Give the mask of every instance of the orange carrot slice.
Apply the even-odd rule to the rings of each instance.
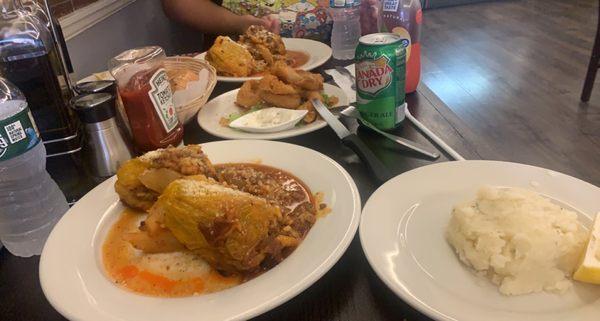
[[[177,282],[168,278],[159,275],[143,270],[138,275],[141,279],[166,292],[170,292],[176,284]]]

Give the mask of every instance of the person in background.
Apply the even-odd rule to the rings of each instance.
[[[202,32],[214,35],[241,34],[251,25],[260,25],[275,33],[279,33],[284,37],[308,38],[329,43],[332,26],[332,21],[327,11],[329,7],[329,0],[224,0],[218,4],[209,0],[162,0],[163,8],[168,17]],[[378,32],[377,21],[379,0],[363,0],[361,4],[361,25],[363,34]]]

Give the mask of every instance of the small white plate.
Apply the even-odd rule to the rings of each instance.
[[[271,133],[255,133],[245,132],[221,125],[220,122],[221,118],[226,117],[234,113],[238,113],[244,110],[235,104],[236,97],[239,89],[235,89],[214,98],[201,108],[197,116],[199,125],[206,131],[215,136],[227,139],[281,139],[305,134],[319,129],[324,127],[328,124],[320,118],[309,124],[296,126],[288,130]],[[338,87],[325,83],[324,86],[324,91],[327,95],[339,97],[338,105],[333,106],[344,106],[349,104],[347,97],[343,91]]]
[[[285,46],[286,50],[299,51],[303,52],[309,55],[309,60],[303,65],[298,67],[298,69],[309,71],[322,65],[328,61],[332,54],[332,49],[328,45],[314,40],[298,38],[282,38]],[[230,82],[242,82],[253,79],[260,79],[262,76],[248,77],[239,77],[217,76],[217,81]],[[204,59],[206,55],[206,51],[195,56],[195,58]]]
[[[221,141],[203,144],[203,149],[214,163],[261,161],[266,164],[288,171],[298,177],[308,185],[313,193],[320,191],[324,193],[326,202],[333,211],[318,220],[299,247],[279,265],[250,281],[226,290],[210,294],[179,298],[162,298],[139,295],[116,286],[105,276],[101,259],[101,247],[108,230],[117,219],[123,208],[113,187],[116,177],[112,178],[99,185],[74,205],[55,226],[46,243],[40,261],[40,279],[43,291],[48,300],[57,311],[70,320],[101,321],[150,321],[244,320],[268,311],[292,298],[314,283],[335,264],[347,248],[354,236],[358,225],[361,206],[360,197],[354,182],[347,172],[338,164],[326,156],[308,148],[280,142],[264,141]]]
[[[418,168],[402,174],[387,182],[376,191],[367,202],[363,211],[359,232],[362,246],[369,262],[380,278],[403,300],[433,319],[452,321],[503,321],[526,320],[531,321],[598,320],[600,315],[600,287],[576,282],[573,288],[563,295],[558,294],[540,293],[511,297],[503,296],[491,282],[477,277],[462,264],[445,238],[445,231],[453,205],[474,198],[479,187],[486,185],[527,188],[568,205],[580,212],[579,219],[582,224],[590,228],[595,214],[600,210],[600,188],[570,176],[534,166],[496,161],[456,161],[436,164]]]

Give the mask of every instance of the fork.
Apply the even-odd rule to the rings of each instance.
[[[355,118],[359,120],[365,125],[376,132],[393,141],[407,148],[433,159],[436,159],[440,157],[440,153],[429,151],[427,147],[423,146],[420,144],[404,138],[384,132],[385,131],[380,130],[370,123],[363,118],[362,117],[357,109],[353,106],[350,106],[342,110],[340,114],[348,117]]]

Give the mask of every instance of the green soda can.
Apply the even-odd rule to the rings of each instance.
[[[393,128],[404,119],[404,112],[401,108],[405,101],[406,50],[401,44],[402,37],[391,33],[375,33],[363,36],[359,40],[359,44],[356,49],[355,58],[356,62],[355,69],[358,108],[363,118],[378,128],[384,130],[388,130]]]

